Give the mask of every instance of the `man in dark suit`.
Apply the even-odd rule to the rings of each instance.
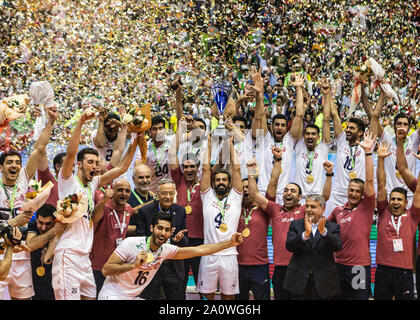
[[[319,195],[311,195],[306,198],[306,205],[305,218],[293,221],[290,225],[286,242],[286,249],[293,253],[292,257],[288,266],[283,286],[287,290],[291,292],[294,300],[310,300],[327,299],[331,298],[340,292],[340,285],[339,281],[333,253],[341,250],[342,245],[340,235],[340,229],[338,224],[328,221],[322,216],[325,209],[325,201],[323,197]]]
[[[173,215],[172,226],[173,232],[169,243],[183,247],[188,245],[188,238],[186,234],[186,215],[185,208],[179,205],[174,203],[174,199],[176,192],[174,181],[169,179],[163,179],[158,183],[157,194],[157,200],[140,208],[137,213],[130,222],[136,226],[136,231],[135,236],[151,236],[150,226],[152,222],[153,215],[158,212],[165,212]],[[168,300],[184,300],[184,260],[165,260],[153,279],[140,295],[141,298],[148,300],[157,300],[161,299],[161,287],[163,290],[164,294]]]

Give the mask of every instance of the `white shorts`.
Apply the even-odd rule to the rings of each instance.
[[[115,295],[109,294],[101,294],[101,291],[98,296],[98,300],[145,300],[137,296],[134,297],[130,296]]]
[[[208,255],[201,258],[199,269],[197,290],[201,293],[206,294],[216,292],[218,283],[219,283],[221,293],[227,295],[232,295],[239,294],[239,279],[237,255]]]
[[[32,281],[32,269],[30,260],[13,260],[7,277],[5,281],[0,281],[0,297],[2,298],[4,294],[6,288],[8,287],[10,298],[26,299],[30,298],[35,295]]]
[[[52,284],[56,300],[80,300],[81,296],[96,299],[96,286],[90,260],[88,255],[83,255],[67,250],[55,253],[52,266]]]

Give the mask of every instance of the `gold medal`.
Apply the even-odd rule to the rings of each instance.
[[[243,228],[242,235],[244,237],[248,237],[250,235],[250,231],[249,228],[245,228],[244,230]]]
[[[312,183],[314,181],[314,177],[312,175],[308,175],[306,179],[308,183]]]
[[[45,268],[42,266],[41,266],[36,269],[36,274],[41,277],[45,275]]]
[[[146,262],[149,263],[153,262],[154,261],[154,257],[152,253],[150,252],[149,251],[146,255]]]
[[[188,204],[185,208],[186,214],[191,214],[192,210],[192,207],[189,205]]]
[[[219,230],[224,233],[225,232],[229,229],[228,228],[226,224],[224,223],[223,223],[219,226]]]
[[[402,178],[402,176],[398,170],[396,171],[396,175],[398,178]]]
[[[350,180],[351,179],[356,179],[357,177],[357,176],[356,172],[353,171],[349,173]]]

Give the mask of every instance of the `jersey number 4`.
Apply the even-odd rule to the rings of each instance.
[[[147,280],[147,277],[149,273],[148,271],[144,272],[145,271],[139,271],[138,275],[135,280],[134,283],[134,285],[138,285],[140,286],[144,284]]]
[[[214,219],[214,220],[216,223],[216,228],[219,228],[222,222],[223,222],[222,219],[223,218],[221,213],[219,213]]]

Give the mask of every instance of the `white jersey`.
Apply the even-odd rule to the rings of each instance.
[[[391,143],[390,151],[393,153],[385,159],[384,163],[386,175],[386,187],[388,196],[394,187],[402,187],[408,189],[402,178],[397,177],[396,154],[396,146],[395,135],[392,134],[385,130],[380,140],[382,142],[386,142]],[[407,161],[409,170],[414,173],[416,172],[416,158],[412,154],[412,152],[417,153],[418,148],[420,140],[419,135],[419,130],[416,131],[408,137],[407,136],[406,142],[404,145],[405,154]],[[408,192],[407,197],[412,199],[413,194],[409,189]]]
[[[134,298],[141,293],[154,277],[164,260],[172,258],[177,252],[179,248],[177,246],[169,244],[164,244],[154,253],[155,259],[152,263],[146,263],[140,267],[124,273],[114,276],[107,276],[97,299],[102,299],[108,296],[117,296],[130,298]],[[137,255],[142,251],[147,251],[147,237],[128,237],[122,241],[120,245],[114,250],[114,253],[121,258],[124,263],[133,263],[136,259]]]
[[[247,162],[251,160],[255,156],[257,163],[259,164],[263,162],[263,158],[264,138],[263,136],[257,139],[253,139],[251,130],[247,129],[245,132],[244,139],[242,142],[238,142],[235,146],[241,166],[241,175],[243,179],[248,177],[248,171],[246,165]]]
[[[98,147],[94,144],[94,140],[97,134],[97,129],[95,129],[92,133],[91,137],[92,141],[92,147],[96,150],[98,151],[99,156],[109,162],[112,156],[113,152],[114,144],[117,138],[114,141],[110,142],[105,134],[105,139],[106,141],[104,146],[100,148]]]
[[[207,140],[203,139],[203,141],[201,141],[200,145],[193,144],[192,141],[185,141],[181,143],[179,147],[178,154],[178,156],[179,162],[182,166],[183,158],[187,153],[192,153],[196,155],[198,160],[200,161],[200,165],[198,169],[197,175],[200,179],[202,170],[202,165],[204,160],[204,156],[207,150]]]
[[[87,210],[80,219],[68,225],[60,238],[56,247],[54,253],[61,251],[68,250],[77,252],[79,254],[89,254],[92,247],[94,231],[93,224],[91,221],[93,213],[93,209],[90,205]],[[82,193],[89,199],[88,187],[90,189],[90,193],[92,196],[92,203],[95,192],[98,187],[100,176],[95,176],[91,182],[89,182],[86,188],[79,183],[74,175],[71,175],[68,179],[64,179],[60,170],[58,177],[58,185],[59,199],[62,199],[67,196],[73,194]]]
[[[357,145],[355,146],[350,146],[348,141],[346,139],[346,135],[344,129],[341,134],[336,138],[337,150],[337,158],[335,168],[335,175],[331,193],[337,195],[347,197],[347,193],[348,185],[351,179],[350,175],[353,171],[356,176],[354,177],[365,181],[365,153],[363,148]]]
[[[146,153],[147,160],[146,164],[151,168],[152,172],[152,178],[150,186],[152,192],[156,192],[159,181],[163,179],[171,179],[171,176],[169,168],[169,159],[168,155],[172,140],[176,136],[167,136],[166,134],[164,142],[160,146],[156,148],[153,143],[151,138],[147,143],[147,155]],[[136,152],[136,160],[141,160],[141,156],[140,152]]]
[[[21,168],[19,173],[14,187],[5,186],[0,188],[0,207],[9,208],[13,198],[14,198],[13,208],[21,207],[24,203],[25,195],[28,189],[29,185],[29,180],[27,176],[25,168]],[[21,252],[12,255],[12,260],[25,260],[30,259],[30,253],[26,251]],[[4,254],[0,255],[0,260],[3,260]],[[9,212],[9,217],[7,220],[11,219],[12,217]],[[3,242],[3,239],[1,238],[0,242]]]
[[[210,244],[222,241],[230,240],[233,234],[237,232],[239,220],[241,215],[242,193],[240,193],[233,188],[229,192],[228,196],[221,200],[219,206],[219,202],[213,189],[210,188],[206,191],[201,193],[201,197],[203,204],[203,218],[204,240],[204,244]],[[236,247],[232,247],[213,254],[214,255],[237,255]],[[227,229],[226,233],[219,230],[222,223],[226,224]],[[221,207],[225,209],[223,218]]]
[[[261,167],[258,157],[257,161],[260,167],[260,173],[258,179],[258,189],[261,194],[265,194],[270,180],[271,174],[273,167],[274,158],[272,152],[271,147],[274,146],[281,148],[282,152],[282,162],[281,166],[283,170],[278,179],[277,192],[276,202],[282,204],[283,202],[283,195],[284,189],[289,182],[290,184],[290,171],[294,148],[295,140],[288,131],[284,136],[282,142],[275,142],[273,138],[268,131],[264,139],[264,144],[263,157],[262,161],[263,165]]]
[[[306,197],[307,195],[314,194],[322,195],[322,192],[325,179],[324,175],[323,163],[328,160],[328,155],[330,144],[325,143],[322,141],[318,144],[313,152],[308,152],[306,145],[302,137],[296,144],[295,148],[296,154],[296,173],[295,180],[302,190],[302,198]],[[313,176],[313,182],[308,182],[308,177]],[[313,156],[312,165],[312,170],[310,170],[310,160]]]

